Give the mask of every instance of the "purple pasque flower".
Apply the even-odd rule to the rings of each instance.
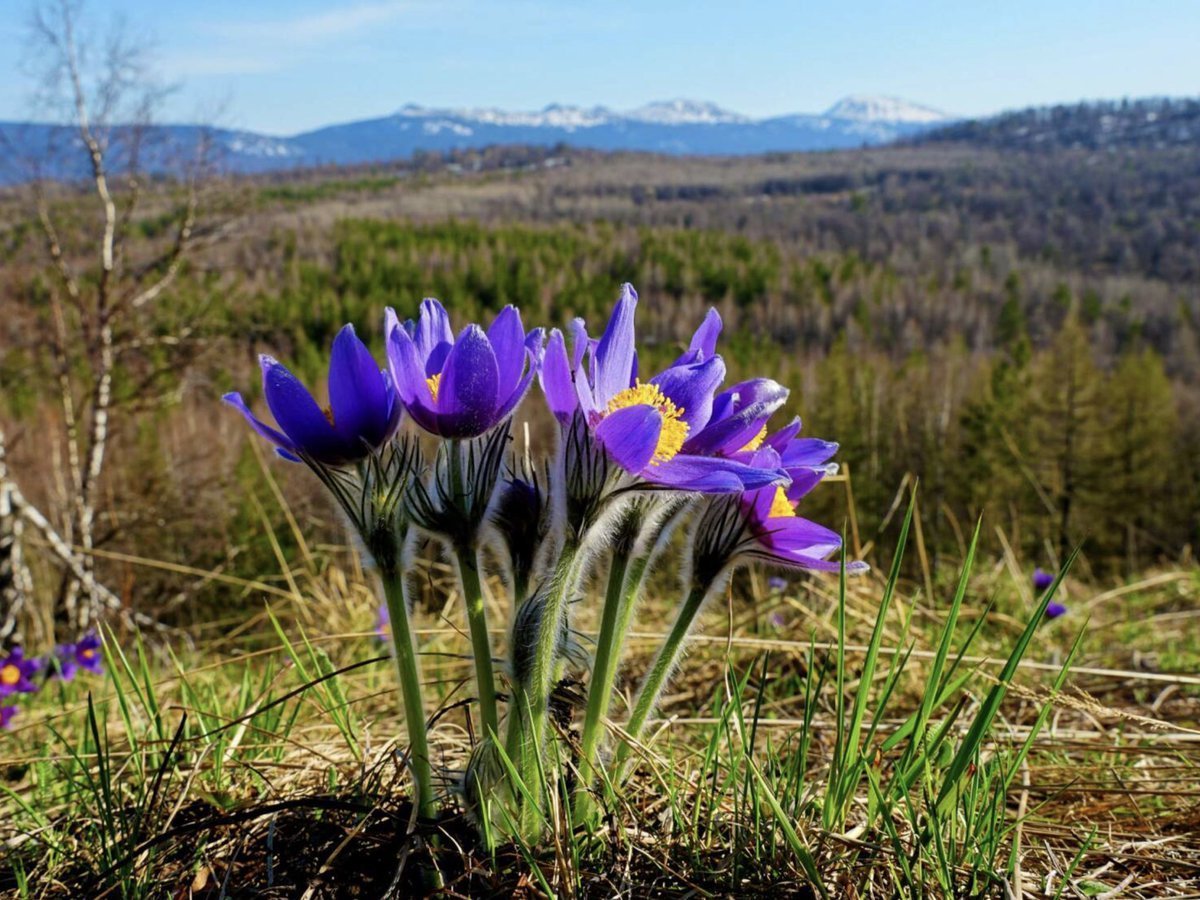
[[[64,681],[72,681],[79,669],[95,674],[103,674],[103,670],[100,638],[94,633],[88,633],[78,643],[58,645],[55,651],[55,660],[59,677]]]
[[[702,431],[712,415],[714,393],[725,376],[722,358],[704,352],[716,342],[710,328],[701,334],[696,347],[684,355],[685,363],[672,366],[647,381],[639,381],[634,329],[637,294],[628,283],[622,289],[604,333],[593,349],[584,332],[577,326],[572,367],[567,365],[565,343],[560,335],[552,334],[543,365],[542,382],[551,410],[564,425],[579,410],[596,442],[625,472],[652,484],[668,488],[723,493],[745,491],[787,479],[778,465],[768,468],[730,459],[701,456],[683,452],[688,436]],[[569,398],[573,389],[578,406]]]
[[[0,729],[9,730],[13,727],[12,723],[20,708],[15,705],[0,705]]]
[[[711,500],[702,511],[698,520],[693,543],[693,571],[701,580],[713,581],[740,561],[755,560],[790,569],[837,571],[841,562],[828,559],[841,549],[842,541],[838,533],[797,515],[796,506],[825,476],[837,470],[828,460],[837,449],[836,443],[797,438],[798,425],[794,422],[764,440],[760,449],[738,453],[738,458],[748,458],[752,465],[778,465],[785,457],[791,464],[783,464],[790,481],[786,486],[772,485],[744,493],[731,503]],[[845,566],[848,573],[867,571],[866,563],[850,562]]]
[[[1056,577],[1051,573],[1044,570],[1040,567],[1036,567],[1032,577],[1033,588],[1040,593],[1046,591],[1051,587]]]
[[[1045,613],[1046,619],[1055,619],[1065,614],[1068,610],[1065,605],[1057,601],[1051,601],[1047,606]]]
[[[0,657],[0,698],[17,693],[33,693],[39,689],[33,678],[41,668],[41,662],[34,658],[26,658],[23,649],[19,646],[14,648],[4,657]]]
[[[276,445],[278,454],[294,462],[303,460],[336,467],[360,461],[385,444],[396,431],[402,410],[390,374],[380,368],[351,325],[345,325],[333,340],[328,379],[329,407],[322,409],[307,388],[284,366],[270,356],[260,355],[264,392],[267,404],[279,427],[271,428],[253,414],[238,392],[227,393],[222,399],[241,412],[256,432]]]
[[[791,480],[788,485],[759,490],[742,496],[742,507],[748,529],[757,542],[756,555],[787,566],[830,571],[838,570],[841,563],[826,559],[841,548],[841,538],[836,532],[798,516],[795,507],[825,476],[836,472],[837,466],[828,462],[838,449],[837,443],[799,437],[800,422],[798,418],[764,439],[760,449],[738,455],[755,457],[769,453],[780,460]],[[862,563],[848,563],[847,571],[863,571],[867,567]]]
[[[543,334],[540,328],[525,332],[518,309],[510,305],[501,310],[486,332],[476,324],[467,325],[455,339],[447,312],[435,298],[422,301],[418,322],[405,327],[390,307],[385,314],[385,330],[389,368],[400,398],[413,420],[427,431],[443,437],[462,439],[479,436],[505,420],[515,409],[530,386],[541,359]]]
[[[749,492],[742,497],[740,503],[745,526],[746,543],[742,548],[744,555],[772,564],[792,568],[826,571],[839,571],[840,561],[827,559],[841,549],[841,537],[834,531],[797,515],[795,505],[829,473],[825,468],[795,467],[787,469],[792,481],[786,486],[773,486]],[[847,563],[847,572],[866,571],[864,563]],[[754,453],[755,457],[776,451],[765,448]]]

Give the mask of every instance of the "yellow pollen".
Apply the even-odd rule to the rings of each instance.
[[[80,651],[80,655],[83,659],[91,661],[96,655],[96,651],[89,648],[87,648]]]
[[[769,518],[790,517],[795,517],[795,510],[782,487],[776,487],[776,491],[769,514]]]
[[[331,426],[335,425],[334,414],[331,406],[325,406],[322,411]]]
[[[440,380],[440,373],[431,375],[427,378],[426,382],[429,388],[433,401],[437,402]]]
[[[0,669],[0,685],[11,686],[16,684],[20,681],[21,673],[17,666],[9,664]]]
[[[661,414],[663,422],[657,444],[651,460],[651,465],[661,464],[675,457],[680,451],[688,435],[689,427],[681,418],[684,412],[655,385],[638,381],[635,386],[621,391],[609,401],[606,415],[618,410],[641,405],[653,406]]]
[[[761,429],[739,452],[750,452],[755,451],[761,447],[767,435],[767,427],[765,424]]]

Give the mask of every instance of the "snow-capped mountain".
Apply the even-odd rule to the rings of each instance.
[[[880,122],[930,125],[948,122],[953,118],[938,110],[898,98],[886,96],[851,95],[840,100],[826,111],[825,116],[832,118],[876,123]]]
[[[404,157],[419,149],[435,151],[500,144],[571,145],[595,149],[643,151],[676,154],[741,154],[774,151],[827,150],[882,143],[919,132],[949,119],[929,108],[888,98],[852,97],[840,102],[825,113],[752,118],[704,101],[681,99],[654,102],[625,112],[601,106],[585,107],[554,104],[537,111],[513,111],[490,108],[429,108],[409,103],[390,116],[332,126],[292,137],[289,141],[304,148],[311,162],[368,162]]]
[[[288,137],[275,137],[242,130],[217,130],[211,134],[222,153],[226,167],[235,172],[256,172],[318,165],[378,162],[405,158],[420,150],[433,152],[507,144],[550,146],[565,144],[594,149],[706,155],[732,155],[779,151],[831,150],[884,143],[924,131],[951,119],[928,107],[889,97],[853,96],[841,100],[824,113],[752,118],[704,101],[681,99],[653,102],[625,112],[601,106],[587,107],[553,104],[538,111],[513,111],[491,108],[429,108],[410,103],[385,117],[334,125]],[[56,134],[55,127],[20,123],[0,123],[0,138],[38,153],[30,134],[40,134],[48,146],[63,142],[47,138]],[[185,141],[200,133],[194,126],[162,126],[157,129],[169,142]],[[0,182],[14,180],[10,174],[0,172]],[[63,170],[62,177],[73,177],[74,167]]]

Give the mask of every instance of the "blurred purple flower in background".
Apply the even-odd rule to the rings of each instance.
[[[60,645],[55,649],[55,660],[60,678],[65,681],[72,681],[79,669],[95,674],[103,674],[102,658],[100,650],[101,644],[99,637],[94,633],[89,633],[77,643]]]
[[[389,646],[391,646],[391,627],[389,610],[386,603],[381,603],[378,610],[374,632],[377,638]]]
[[[13,648],[6,657],[0,658],[0,697],[5,697],[15,693],[32,693],[38,691],[38,686],[32,679],[42,666],[39,660],[26,658],[23,649],[19,646]]]
[[[1032,577],[1034,589],[1040,593],[1048,589],[1054,582],[1055,576],[1039,567],[1035,569]]]
[[[1050,589],[1053,584],[1056,576],[1039,567],[1034,570],[1032,578],[1034,589],[1040,594]],[[1067,612],[1067,608],[1063,603],[1052,600],[1047,606],[1045,613],[1045,618],[1054,619],[1063,615]]]
[[[788,583],[786,579],[779,576],[772,576],[768,578],[767,584],[770,591],[780,592],[786,589],[788,585]]]
[[[18,713],[19,709],[16,705],[5,706],[0,705],[0,729],[8,730],[12,728],[12,722]]]

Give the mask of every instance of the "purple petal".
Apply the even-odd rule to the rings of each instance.
[[[764,442],[765,445],[772,447],[781,453],[799,432],[801,428],[801,418],[795,417],[789,424],[778,430],[767,437]]]
[[[625,284],[595,353],[596,370],[594,384],[596,405],[605,406],[614,396],[629,387],[635,364],[635,348],[634,317],[638,296],[630,284]]]
[[[702,430],[709,421],[712,411],[713,393],[725,378],[725,364],[719,357],[713,357],[698,365],[670,367],[650,380],[655,385],[681,409],[681,418],[688,426],[688,434],[694,434]]]
[[[469,325],[463,330],[446,359],[439,384],[436,406],[440,422],[439,433],[444,436],[461,438],[476,436],[488,430],[496,421],[495,415],[498,407],[498,364],[491,345],[482,329],[476,325]]]
[[[661,414],[655,408],[645,405],[637,405],[618,410],[604,417],[595,428],[595,436],[612,458],[628,472],[638,475],[649,467],[657,448],[663,422]]]
[[[531,385],[535,376],[540,375],[544,354],[544,328],[538,327],[527,333],[524,343],[525,352],[528,358],[528,365],[524,374],[506,397],[502,391],[500,395],[500,405],[496,414],[496,420],[501,421],[511,414],[524,397]]]
[[[254,415],[239,392],[231,392],[224,395],[221,400],[240,412],[255,431],[282,450],[294,455],[296,447],[288,437],[279,431],[265,424]],[[292,460],[299,460],[295,456],[291,455]]]
[[[732,493],[754,490],[786,480],[786,474],[780,469],[764,469],[744,463],[719,457],[702,457],[680,454],[659,465],[650,467],[643,475],[657,483],[682,490],[695,490],[710,493]]]
[[[699,352],[701,360],[708,359],[714,355],[717,341],[722,330],[723,324],[720,316],[715,308],[710,308],[701,324],[694,334],[688,348],[689,352]]]
[[[785,467],[792,481],[785,489],[785,493],[789,501],[795,504],[812,490],[828,473],[822,469],[814,469],[805,467],[799,468]]]
[[[760,433],[768,420],[785,402],[789,392],[785,387],[770,379],[755,379],[734,386],[720,393],[714,400],[713,414],[708,424],[701,432],[690,437],[684,448],[686,453],[731,455],[740,451]]]
[[[837,443],[814,438],[805,438],[789,441],[780,453],[785,467],[822,466],[840,449]]]
[[[428,384],[423,362],[416,344],[404,328],[399,325],[392,310],[388,309],[385,314],[386,322],[386,351],[389,369],[398,396],[404,405],[411,405],[419,401],[428,408],[432,408],[432,397]]]
[[[425,377],[441,372],[454,341],[454,337],[448,314],[440,302],[434,298],[426,298],[421,303],[420,314],[416,329],[415,340],[416,348],[424,365]]]
[[[365,345],[355,334],[353,326],[348,324],[342,328],[334,339],[329,369],[329,391],[335,429],[348,443],[361,442],[373,448],[387,440],[391,414],[388,388],[378,365]]]
[[[519,313],[515,307],[508,305],[499,313],[488,330],[487,335],[496,358],[498,370],[498,397],[507,398],[515,389],[523,374],[527,357],[525,342],[526,337]]]
[[[535,357],[535,350],[529,350],[530,360],[529,367],[515,388],[507,398],[501,397],[501,403],[496,413],[495,418],[498,423],[511,414],[524,397],[532,383],[535,376],[541,369]]]
[[[307,389],[286,368],[270,357],[264,356],[259,359],[263,370],[264,391],[267,403],[277,423],[293,444],[297,452],[303,452],[322,462],[332,465],[340,465],[361,455],[361,448],[348,444],[334,429]]]
[[[588,335],[585,322],[582,318],[575,318],[570,325],[572,344],[572,350],[571,371],[577,370],[581,363],[586,353],[594,349],[593,342]]]
[[[808,556],[825,557],[838,551],[841,546],[841,538],[837,533],[823,526],[800,517],[779,517],[768,519],[758,538],[764,545],[777,552],[796,554],[801,553]]]
[[[557,420],[564,425],[569,422],[579,403],[567,356],[563,333],[557,328],[552,330],[543,357],[539,378],[540,384],[550,410]]]
[[[606,404],[598,403],[593,393],[592,386],[592,380],[585,370],[588,364],[586,359],[583,364],[575,370],[573,379],[579,406],[590,418],[606,411]]]

